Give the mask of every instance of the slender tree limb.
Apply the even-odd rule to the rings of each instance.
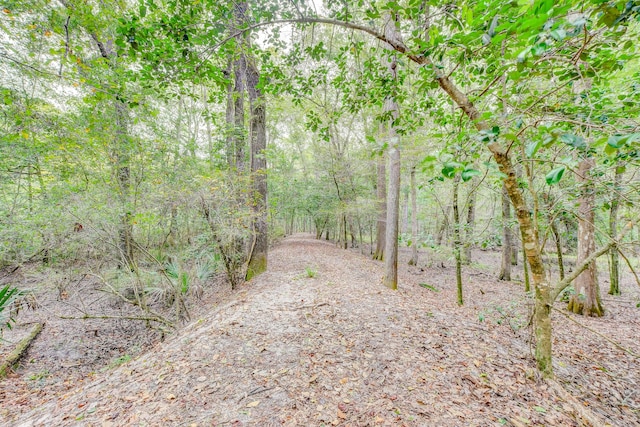
[[[635,278],[636,282],[637,285],[640,286],[640,278],[637,273],[636,271],[631,264],[629,259],[628,258],[620,249],[621,248],[616,247],[616,248],[618,252],[622,257]]]
[[[577,265],[573,272],[560,281],[552,290],[550,295],[551,301],[555,301],[558,295],[574,280],[585,270],[587,269],[589,265],[599,257],[608,252],[610,248],[616,245],[630,232],[634,225],[638,222],[638,217],[636,219],[629,221],[621,232],[616,238],[593,253],[588,257],[579,265]]]
[[[573,322],[603,339],[610,343],[620,350],[636,358],[640,359],[640,354],[637,354],[614,341],[603,334],[579,322],[571,316],[563,311],[552,306],[551,308],[566,317]]]

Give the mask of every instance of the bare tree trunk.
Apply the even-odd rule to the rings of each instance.
[[[458,201],[460,175],[456,174],[453,185],[453,198],[452,202],[453,208],[453,218],[454,222],[453,227],[453,247],[456,265],[457,304],[462,306],[464,302],[463,297],[462,271],[461,246],[461,240],[460,219]]]
[[[556,248],[557,256],[559,271],[559,276],[560,280],[563,280],[565,276],[563,258],[561,237],[558,229],[555,220],[552,219],[550,225],[554,238]]]
[[[133,230],[133,209],[131,199],[131,178],[128,133],[128,126],[127,108],[122,101],[116,99],[115,103],[116,121],[115,149],[114,156],[116,160],[116,170],[117,180],[119,187],[120,201],[122,206],[121,221],[119,233],[120,247],[121,255],[128,267],[134,271],[136,267],[134,253]]]
[[[472,188],[468,198],[467,215],[465,227],[465,236],[463,248],[464,250],[463,262],[466,264],[470,264],[472,260],[472,251],[475,221],[475,215],[477,192],[476,178],[472,182]]]
[[[442,221],[438,224],[437,228],[436,237],[436,244],[441,247],[445,239],[445,235],[448,235],[449,223],[449,217],[451,209],[451,205],[447,205],[445,209],[443,210],[443,214]]]
[[[234,65],[230,60],[225,73],[228,79],[227,88],[226,86],[227,93],[225,113],[225,122],[226,126],[225,133],[225,152],[228,166],[231,170],[235,165],[235,107],[234,96],[236,96],[234,85],[235,76],[232,80],[232,73],[234,70]]]
[[[253,58],[249,58],[246,62],[247,67],[246,78],[251,110],[250,127],[251,172],[253,188],[253,194],[250,200],[254,212],[253,227],[254,243],[249,254],[249,261],[246,276],[247,280],[267,270],[268,240],[267,215],[267,177],[265,151],[266,147],[266,108],[264,96],[258,87],[259,79],[259,72]]]
[[[523,272],[525,288],[525,292],[530,292],[531,288],[530,284],[529,269],[527,259],[526,257],[523,257]],[[523,254],[524,252],[524,245],[522,245]]]
[[[398,232],[399,220],[399,204],[401,164],[400,159],[399,138],[393,121],[397,120],[399,113],[399,108],[394,96],[390,96],[385,103],[385,110],[391,112],[392,121],[388,125],[389,188],[387,199],[387,209],[385,245],[385,271],[383,281],[384,285],[392,289],[397,289]],[[386,20],[385,34],[388,40],[400,40],[400,35],[396,27],[396,21],[388,14]],[[386,63],[389,76],[394,81],[398,78],[396,69],[398,65],[395,57],[382,59]],[[393,47],[385,43],[383,48],[392,56]]]
[[[377,181],[376,188],[377,202],[376,200],[378,215],[376,226],[376,249],[372,259],[379,260],[384,260],[384,254],[386,230],[386,202],[386,176],[385,157],[379,156],[377,163]]]
[[[578,170],[578,181],[581,185],[581,192],[579,202],[578,251],[576,265],[581,263],[595,252],[595,189],[590,174],[591,169],[595,166],[594,158],[586,158],[580,162]],[[575,313],[589,316],[600,317],[605,313],[601,303],[598,284],[596,263],[595,259],[577,278],[574,283],[575,293],[570,299],[568,309]]]
[[[403,201],[403,214],[401,232],[403,235],[408,233],[407,232],[409,220],[409,192],[405,191],[403,191],[402,199]]]
[[[503,186],[501,195],[502,205],[502,229],[503,233],[502,238],[502,256],[501,269],[498,280],[511,281],[511,270],[512,240],[511,238],[512,234],[510,229],[511,213],[511,205],[506,189],[503,183]]]
[[[234,61],[235,85],[234,83],[234,129],[233,136],[235,156],[235,167],[238,173],[242,173],[245,168],[245,126],[244,103],[244,84],[246,69],[246,59],[243,53],[240,57]]]
[[[609,236],[611,239],[615,239],[617,235],[618,221],[618,215],[620,196],[620,187],[623,171],[622,166],[618,163],[615,171],[613,195],[610,206],[609,225]],[[609,294],[614,295],[620,295],[620,288],[619,283],[620,279],[619,264],[619,255],[617,246],[613,246],[610,251],[609,257],[610,271],[610,283]]]
[[[411,208],[412,237],[412,255],[408,265],[417,265],[418,261],[418,230],[417,207],[417,199],[416,180],[415,176],[416,172],[415,166],[411,168],[410,179]]]
[[[397,289],[397,269],[398,247],[399,204],[400,182],[400,155],[398,137],[394,136],[391,140],[389,151],[389,186],[387,210],[387,218],[385,256],[385,266],[384,285],[392,289]],[[391,133],[395,134],[395,130]]]

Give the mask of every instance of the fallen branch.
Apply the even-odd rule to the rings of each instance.
[[[551,306],[552,309],[562,314],[570,320],[580,326],[584,328],[598,336],[602,338],[624,352],[636,358],[640,359],[640,355],[637,354],[617,343],[606,336],[583,324],[579,322],[569,315],[561,310]]]
[[[314,304],[304,305],[288,308],[277,308],[277,310],[284,311],[292,311],[310,308],[313,309],[324,306],[329,305],[329,303],[327,302],[320,302],[322,303]]]
[[[246,393],[238,399],[237,403],[239,403],[244,399],[248,397],[268,391],[273,389],[277,386],[272,386],[270,387],[258,387],[252,390],[248,393]]]
[[[640,286],[640,278],[635,270],[632,265],[630,261],[627,257],[620,249],[621,248],[617,248],[618,253],[621,255],[630,270],[634,276],[637,285]]]
[[[609,427],[613,425],[611,424],[594,412],[580,402],[564,388],[561,384],[556,381],[551,379],[547,379],[546,382],[559,396],[562,399],[572,407],[577,415],[583,423],[585,422],[592,427]]]
[[[19,343],[14,350],[10,353],[2,364],[0,364],[0,379],[5,377],[12,366],[18,362],[41,331],[43,327],[43,323],[36,323],[33,327],[28,335],[23,339]]]
[[[126,320],[149,321],[155,322],[166,325],[171,328],[175,328],[174,324],[167,320],[160,317],[146,316],[138,316],[116,315],[96,315],[84,314],[81,316],[70,316],[58,315],[58,318],[68,320],[76,320],[99,319],[109,319]]]

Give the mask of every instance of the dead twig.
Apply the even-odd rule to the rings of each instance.
[[[276,386],[273,386],[269,387],[258,387],[245,394],[238,399],[237,403],[239,403],[244,399],[248,397],[262,393],[273,389],[277,387]]]

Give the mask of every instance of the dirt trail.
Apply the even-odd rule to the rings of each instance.
[[[198,320],[167,342],[157,345],[142,356],[107,373],[98,374],[95,381],[38,408],[20,418],[0,420],[10,426],[95,426],[210,426],[214,425],[293,426],[331,425],[350,426],[396,426],[577,425],[568,406],[542,383],[536,381],[526,339],[529,333],[514,331],[509,325],[478,321],[478,304],[456,307],[451,271],[402,269],[400,291],[390,291],[381,286],[382,264],[305,235],[295,235],[270,251],[268,271],[242,287],[233,301],[214,310],[208,317]],[[469,295],[483,296],[485,305],[500,292],[481,281],[481,271]],[[418,286],[420,279],[434,285],[440,293]]]

